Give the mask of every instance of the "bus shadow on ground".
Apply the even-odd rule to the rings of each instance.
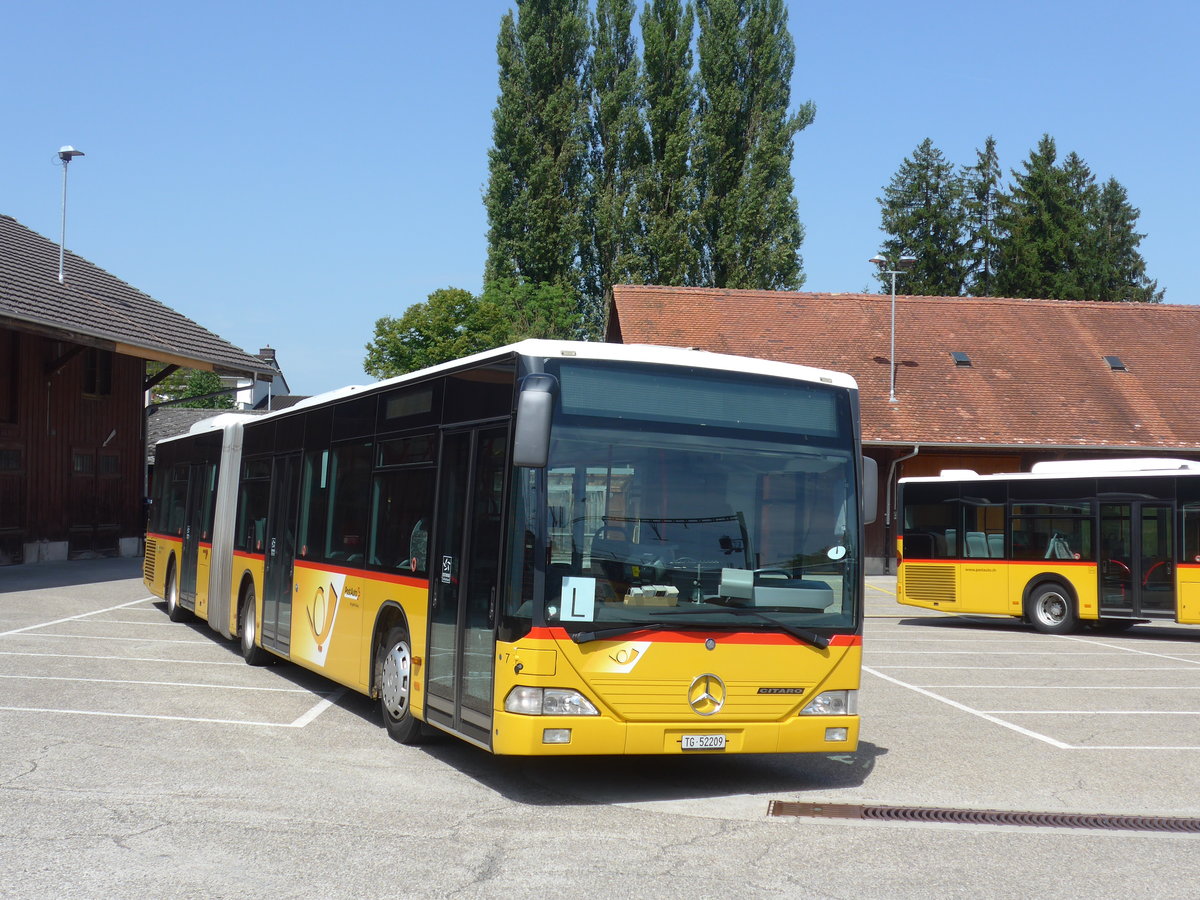
[[[902,618],[897,624],[912,627],[952,631],[957,630],[967,633],[992,632],[1008,633],[1039,634],[1033,626],[1014,617],[981,617],[968,615],[954,616],[922,617]],[[1099,638],[1097,637],[1177,642],[1200,643],[1200,627],[1170,623],[1148,622],[1134,625],[1122,630],[1107,628],[1102,625],[1086,625],[1065,637]],[[1049,638],[1061,637],[1057,635],[1044,635]]]
[[[766,798],[857,787],[863,784],[886,749],[863,741],[852,754],[771,754],[679,756],[590,756],[545,758],[495,757],[447,736],[435,738],[423,748],[431,756],[515,802],[533,806],[604,805],[618,803],[715,799],[748,795]]]
[[[118,557],[43,563],[28,563],[0,566],[0,594],[22,592],[29,592],[120,581],[140,580],[144,560],[140,557]]]

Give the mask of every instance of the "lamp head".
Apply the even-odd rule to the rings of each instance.
[[[79,151],[72,146],[67,145],[60,148],[58,152],[59,158],[65,163],[69,163],[73,157],[85,155],[83,151]]]
[[[882,269],[888,265],[888,260],[881,255],[877,255],[868,260]]]

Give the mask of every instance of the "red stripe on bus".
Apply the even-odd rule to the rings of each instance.
[[[604,640],[616,642],[647,638],[660,643],[689,643],[712,637],[723,643],[754,645],[793,645],[801,642],[786,633],[729,632],[689,631],[667,632],[647,628]],[[536,627],[526,637],[531,639],[566,641],[571,639],[563,627]],[[862,646],[862,635],[838,634],[830,637],[830,647]]]
[[[148,532],[146,536],[148,538],[153,538],[158,540],[162,540],[178,542],[182,541],[182,535],[170,535],[159,533],[154,533]]]
[[[234,558],[240,558],[255,561],[265,562],[265,554],[259,553],[254,553],[242,551],[234,551]]]
[[[428,588],[429,580],[413,577],[364,569],[344,567],[296,559],[295,567],[312,571],[329,572],[351,576],[359,576],[375,580],[421,588]]]
[[[1098,565],[1096,561],[1081,560],[1038,559],[1032,560],[1006,560],[986,558],[972,558],[952,560],[938,559],[905,558],[901,564],[910,565],[914,564],[951,566],[956,565],[983,565],[1012,566],[1016,565],[1027,566],[1053,567],[1062,566],[1089,566],[1094,567]]]

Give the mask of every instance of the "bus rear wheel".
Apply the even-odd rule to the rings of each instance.
[[[257,645],[257,621],[256,598],[254,587],[251,583],[245,590],[239,616],[239,635],[241,652],[246,663],[253,666],[262,666],[271,661],[271,655]]]
[[[385,727],[392,738],[403,744],[417,744],[422,736],[422,725],[413,715],[411,709],[412,681],[412,653],[408,632],[403,626],[397,625],[390,628],[381,647],[382,658],[379,683],[380,706]]]
[[[166,581],[165,600],[168,618],[173,622],[183,622],[187,617],[187,611],[180,605],[179,588],[176,566],[172,563],[168,568]]]
[[[1067,591],[1057,584],[1044,584],[1034,589],[1026,605],[1026,617],[1037,631],[1048,634],[1066,634],[1075,631],[1078,625],[1078,619],[1073,600]]]

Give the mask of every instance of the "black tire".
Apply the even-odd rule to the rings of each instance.
[[[424,735],[422,723],[414,717],[411,711],[412,681],[412,649],[407,629],[400,625],[395,625],[390,628],[380,648],[379,665],[379,688],[380,708],[385,727],[392,738],[402,744],[418,744]]]
[[[1047,634],[1068,634],[1077,630],[1079,622],[1074,600],[1069,591],[1060,585],[1053,583],[1040,585],[1032,591],[1026,605],[1025,616],[1037,631]]]
[[[188,612],[182,607],[179,597],[179,586],[177,577],[177,569],[173,562],[168,567],[165,588],[166,613],[172,622],[184,622],[188,617]]]
[[[272,660],[272,655],[257,645],[257,621],[256,594],[252,582],[244,592],[239,612],[239,636],[241,652],[246,663],[252,666],[264,666]]]

